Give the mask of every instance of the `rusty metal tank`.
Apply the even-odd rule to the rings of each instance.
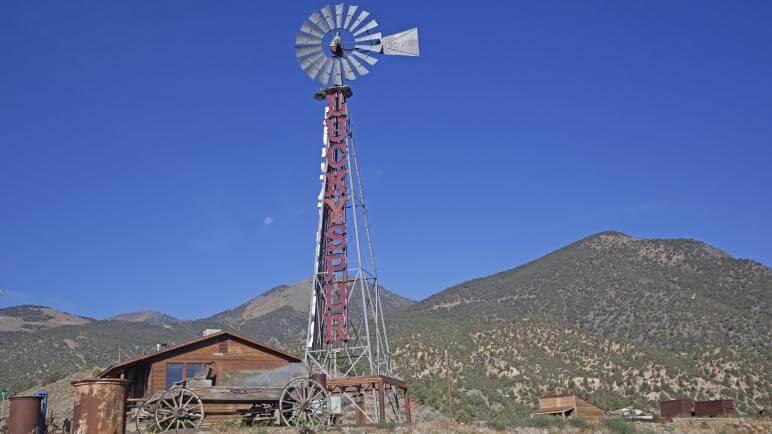
[[[75,390],[73,417],[71,432],[75,434],[125,434],[125,410],[126,392],[129,381],[118,379],[89,379],[72,382]]]
[[[41,396],[23,396],[19,397],[14,397],[10,398],[10,407],[9,418],[7,424],[7,434],[37,434],[42,431],[40,426],[41,418]]]

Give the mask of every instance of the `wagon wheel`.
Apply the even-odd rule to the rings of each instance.
[[[280,397],[279,406],[282,421],[287,425],[311,429],[312,430],[320,428],[326,425],[330,419],[329,396],[327,390],[317,382],[308,378],[299,378],[292,381],[286,385]]]
[[[164,393],[158,400],[155,410],[155,421],[158,428],[162,431],[167,431],[171,429],[199,428],[202,424],[204,419],[204,409],[202,401],[193,391],[183,388],[172,388]]]
[[[138,433],[150,433],[159,431],[156,424],[155,413],[155,408],[157,404],[157,400],[155,397],[151,397],[135,408],[134,420]]]

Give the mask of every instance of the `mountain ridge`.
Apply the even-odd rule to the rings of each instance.
[[[460,283],[416,302],[385,292],[389,333],[398,372],[410,382],[416,400],[440,408],[446,392],[442,367],[443,352],[449,350],[454,381],[453,393],[461,420],[487,415],[501,417],[525,411],[543,393],[573,392],[592,397],[595,402],[608,408],[630,405],[653,409],[657,400],[687,396],[699,399],[733,397],[741,410],[767,404],[772,396],[770,377],[772,352],[767,343],[772,341],[772,270],[758,262],[736,258],[704,242],[686,239],[639,239],[616,231],[605,231],[581,239],[517,267]],[[66,369],[109,361],[118,344],[135,351],[144,351],[154,342],[180,340],[199,335],[203,328],[227,328],[291,351],[301,352],[307,318],[310,279],[287,285],[279,285],[238,306],[201,319],[160,326],[138,323],[139,331],[125,334],[114,320],[13,335],[10,347],[0,346],[0,360],[14,360],[25,369],[11,378],[38,378],[45,373],[67,374]],[[60,361],[44,355],[53,348],[61,350]],[[39,354],[45,363],[35,363],[34,354]],[[0,375],[0,386],[9,379]]]

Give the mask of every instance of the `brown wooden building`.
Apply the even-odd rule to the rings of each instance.
[[[539,408],[533,411],[531,416],[544,414],[559,415],[565,417],[577,416],[592,420],[600,419],[604,417],[604,413],[603,409],[580,397],[574,394],[566,394],[564,395],[543,396],[539,397]]]
[[[694,405],[692,399],[676,399],[674,400],[666,400],[660,401],[660,416],[663,418],[671,419],[675,417],[688,417],[694,415]]]
[[[713,417],[730,414],[735,412],[734,403],[733,399],[723,399],[719,400],[696,401],[694,404],[694,415],[697,417]]]
[[[141,402],[168,389],[176,382],[187,380],[192,384],[209,388],[215,393],[221,388],[227,391],[234,387],[246,387],[271,389],[271,396],[279,394],[287,378],[305,376],[305,368],[298,357],[258,341],[227,331],[221,331],[111,366],[99,375],[100,378],[121,378],[129,380],[128,400],[130,404]],[[250,407],[259,397],[244,396],[240,403],[229,402],[209,403],[205,402],[207,417],[234,413]],[[272,379],[283,384],[269,384]],[[255,379],[263,384],[254,384]]]

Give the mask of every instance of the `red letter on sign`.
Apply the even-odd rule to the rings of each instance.
[[[326,178],[327,180],[326,185],[327,183],[326,196],[344,195],[346,194],[345,175],[348,173],[346,168],[336,170],[327,172]]]
[[[326,95],[328,105],[328,109],[327,116],[329,117],[345,115],[346,113],[346,106],[344,96],[342,93],[337,92],[335,93]]]
[[[346,236],[345,227],[342,225],[333,225],[328,227],[326,231],[326,249],[328,253],[333,253],[337,251],[345,251],[346,245]],[[342,232],[340,233],[333,232],[337,230]]]
[[[345,314],[341,313],[324,314],[325,322],[325,341],[330,342],[336,340],[348,340],[348,336],[345,330]]]
[[[346,117],[336,117],[334,118],[329,118],[325,120],[327,128],[327,133],[329,142],[332,143],[340,142],[344,141],[346,136],[347,131],[347,121]]]
[[[336,143],[330,144],[327,154],[327,158],[328,164],[331,168],[336,169],[342,168],[347,162],[346,148],[345,143]]]
[[[336,282],[332,283],[327,283],[324,285],[325,299],[325,306],[328,313],[336,313],[345,312],[345,310],[347,299],[347,293],[346,282]]]
[[[342,197],[325,198],[325,203],[328,207],[331,212],[330,217],[330,222],[338,224],[345,224],[346,221],[345,204],[349,198],[346,196],[340,196]]]

